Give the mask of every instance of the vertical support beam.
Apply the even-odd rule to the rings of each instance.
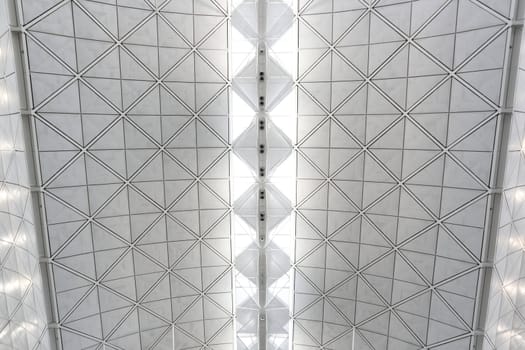
[[[259,186],[258,212],[259,218],[258,230],[259,244],[258,278],[259,326],[258,336],[259,350],[266,350],[267,346],[267,317],[266,312],[267,290],[267,273],[266,269],[267,263],[266,251],[267,241],[266,189],[265,187],[267,172],[266,166],[267,162],[267,141],[266,132],[267,128],[266,99],[266,47],[265,43],[266,27],[266,0],[258,0],[257,8],[258,12],[258,28],[259,38],[257,48],[257,65],[258,71],[255,78],[257,81],[257,87],[259,98],[258,127],[258,156],[259,172],[258,176]]]

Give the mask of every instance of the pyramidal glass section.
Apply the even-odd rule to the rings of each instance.
[[[293,77],[277,59],[280,49],[275,44],[293,25],[292,7],[281,1],[243,1],[238,3],[232,14],[233,35],[236,39],[232,41],[232,58],[238,65],[233,80],[232,125],[236,136],[233,142],[234,165],[232,179],[236,199],[234,203],[234,238],[236,249],[236,318],[237,348],[243,350],[264,348],[278,350],[291,349],[291,298],[292,294],[291,251],[294,228],[292,219],[294,196],[289,190],[295,188],[294,155],[291,139],[284,126],[293,129],[295,113],[288,110],[283,116],[276,113],[281,103],[292,91]],[[245,192],[237,192],[237,188],[243,188]]]
[[[232,28],[231,57],[233,77],[232,82],[232,109],[230,114],[232,138],[232,155],[231,176],[233,203],[233,227],[232,235],[234,243],[235,285],[235,324],[236,348],[240,350],[259,349],[259,316],[261,307],[259,300],[260,289],[259,266],[260,247],[258,238],[259,216],[259,187],[257,178],[259,169],[258,146],[258,128],[256,115],[258,110],[257,57],[258,33],[256,1],[237,1],[232,9]]]

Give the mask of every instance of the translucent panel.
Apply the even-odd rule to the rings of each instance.
[[[258,129],[256,125],[257,121],[254,117],[258,107],[259,99],[257,82],[256,49],[258,33],[257,20],[257,1],[240,1],[235,3],[235,9],[232,15],[232,35],[231,58],[234,73],[232,83],[234,92],[232,102],[232,112],[230,116],[232,121],[234,140],[232,147],[235,159],[233,166],[231,179],[235,200],[233,207],[235,226],[233,233],[236,248],[235,255],[236,274],[235,279],[236,344],[238,350],[255,350],[259,348],[259,316],[261,308],[260,301],[260,245],[258,236],[259,210],[259,186],[256,181],[259,167],[258,158]]]
[[[48,311],[49,306],[40,264],[41,247],[34,221],[36,217],[33,207],[33,195],[29,189],[33,184],[28,168],[28,162],[32,161],[32,154],[26,152],[26,125],[20,112],[21,106],[19,99],[18,78],[23,79],[15,69],[15,60],[20,56],[15,52],[16,38],[8,28],[16,23],[8,10],[8,1],[0,1],[0,165],[0,326],[0,347],[4,349],[30,350],[35,349],[50,350],[52,345],[48,327],[49,316]]]
[[[525,61],[520,53],[511,66],[516,65],[518,69],[515,84],[514,101],[507,101],[507,105],[513,105],[513,113],[508,116],[510,121],[508,143],[505,156],[505,172],[503,184],[502,204],[500,208],[495,250],[494,255],[494,270],[490,287],[485,325],[486,333],[482,350],[503,349],[517,349],[525,347],[525,337],[521,312],[525,303],[525,272],[523,268],[525,260],[525,231],[523,227],[525,192],[523,174],[525,164],[523,154],[524,137],[523,132],[524,121],[523,108],[524,104],[523,93],[523,84],[525,84]],[[517,18],[524,18],[523,9],[518,9]],[[520,52],[524,52],[525,46],[522,38]]]

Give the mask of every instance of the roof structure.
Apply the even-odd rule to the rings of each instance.
[[[480,325],[492,212],[512,29],[512,0],[62,0],[23,0],[18,4],[38,177],[50,283],[53,325],[57,330],[57,349],[259,350],[472,350]]]

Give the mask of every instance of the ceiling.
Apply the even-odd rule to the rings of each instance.
[[[494,148],[508,28],[509,2],[489,3],[477,1],[380,1],[366,12],[358,2],[318,1],[303,10],[299,18],[299,36],[297,208],[294,341],[298,349],[341,349],[353,342],[356,349],[470,349],[475,322],[482,252],[487,232],[485,221],[488,197],[493,179]]]
[[[268,157],[285,166],[272,177],[276,193],[287,190],[281,183],[293,182],[287,239],[294,238],[286,253],[291,259],[289,287],[292,298],[291,344],[295,350],[330,349],[382,350],[387,349],[470,349],[478,316],[483,249],[487,241],[488,200],[494,186],[495,138],[500,126],[500,107],[510,19],[510,0],[422,0],[416,1],[300,0],[291,11],[280,1],[271,1],[269,7],[286,13],[265,34],[269,60],[268,108],[270,145]],[[236,188],[245,188],[236,178],[235,165],[240,158],[250,165],[242,144],[257,109],[257,91],[244,78],[257,72],[249,58],[257,43],[248,31],[257,17],[253,1],[201,0],[187,1],[119,0],[22,0],[22,7],[39,167],[44,196],[45,221],[52,268],[52,283],[62,349],[233,349],[236,329],[234,324],[236,284],[235,215]],[[235,30],[246,36],[238,42]]]
[[[45,5],[46,17],[31,19],[42,11],[32,1],[24,15],[30,26],[27,40],[42,182],[45,189],[46,220],[53,264],[54,281],[63,348],[101,348],[101,340],[107,341],[106,348],[141,349],[170,347],[174,336],[180,349],[200,348],[203,343],[217,349],[230,349],[232,341],[232,273],[229,214],[229,175],[227,81],[227,23],[224,8],[204,2],[168,4],[157,14],[150,4],[142,1],[110,2],[81,1]]]

